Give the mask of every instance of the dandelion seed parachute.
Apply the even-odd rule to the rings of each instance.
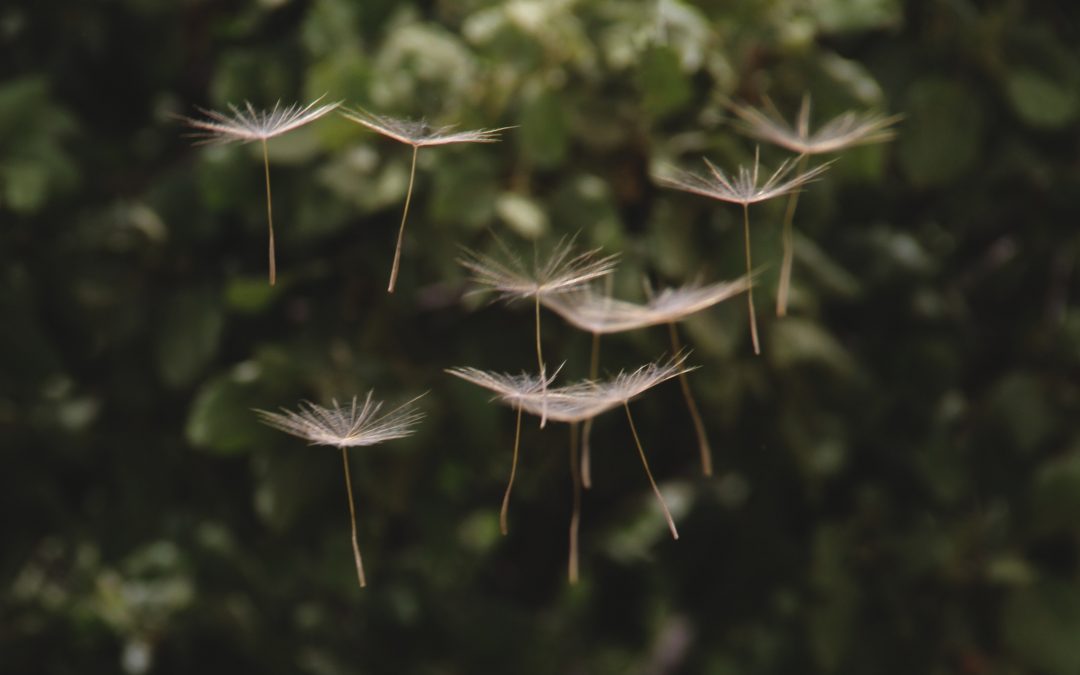
[[[686,353],[681,353],[664,362],[649,363],[631,372],[621,372],[609,381],[586,380],[560,387],[550,387],[551,380],[528,374],[514,375],[485,371],[469,367],[447,369],[448,373],[494,392],[496,400],[520,412],[526,412],[536,416],[545,415],[551,420],[577,424],[620,406],[624,408],[635,440],[635,445],[651,488],[661,508],[673,539],[679,539],[675,523],[652,474],[629,408],[629,402],[649,389],[693,369],[685,365]],[[570,576],[576,579],[576,534],[579,516],[576,506],[571,523],[571,547]],[[576,487],[579,477],[572,474]],[[572,458],[577,459],[572,445]]]
[[[738,118],[736,128],[743,133],[799,154],[796,173],[803,173],[810,155],[836,153],[856,146],[889,141],[896,135],[892,127],[902,119],[901,115],[887,116],[877,113],[861,113],[850,111],[841,114],[825,123],[814,132],[810,132],[810,96],[804,95],[795,125],[789,125],[768,98],[764,111],[746,105],[732,104],[731,108]],[[780,278],[777,290],[776,312],[779,317],[786,316],[794,257],[793,219],[799,197],[798,190],[789,194],[782,227],[782,260]]]
[[[361,108],[341,112],[342,115],[347,119],[381,135],[394,139],[413,148],[409,178],[402,218],[398,233],[388,288],[388,292],[394,292],[400,267],[404,233],[414,185],[418,152],[421,147],[466,143],[488,143],[499,142],[499,133],[514,127],[508,127],[462,131],[453,131],[453,126],[435,128],[424,122],[375,114]]]
[[[245,102],[244,108],[228,103],[230,114],[199,108],[205,118],[180,117],[181,121],[196,130],[193,134],[197,144],[208,145],[222,145],[236,143],[260,142],[262,147],[267,201],[269,280],[270,285],[276,284],[276,261],[272,209],[272,202],[267,141],[312,122],[327,114],[339,106],[340,102],[319,105],[325,95],[304,106],[297,104],[282,107],[279,100],[270,111],[256,110],[250,102]]]
[[[306,440],[311,444],[335,447],[341,449],[350,515],[351,539],[359,586],[367,586],[358,541],[354,500],[347,451],[350,447],[367,446],[412,435],[414,426],[425,416],[415,405],[417,397],[381,415],[382,402],[373,401],[373,392],[369,391],[362,404],[358,404],[358,397],[354,396],[349,405],[342,406],[334,399],[331,407],[325,407],[306,401],[300,403],[298,411],[284,409],[280,412],[255,411],[264,423],[281,431]]]
[[[744,248],[747,275],[752,274],[752,264],[749,219],[749,206],[794,192],[826,171],[830,164],[824,164],[807,171],[790,176],[796,165],[790,160],[783,162],[764,182],[759,184],[760,163],[759,154],[756,150],[754,164],[749,168],[740,165],[735,174],[729,175],[708,160],[703,159],[710,173],[705,176],[674,168],[666,175],[657,176],[656,180],[663,186],[684,191],[718,200],[742,205],[743,214]],[[753,298],[753,282],[747,287],[747,301],[752,344],[755,354],[760,354],[760,344]]]

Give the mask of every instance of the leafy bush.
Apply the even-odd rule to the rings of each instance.
[[[255,3],[166,3],[120,0],[4,6],[0,11],[0,437],[5,456],[0,661],[8,672],[442,672],[587,673],[1074,672],[1080,662],[1078,553],[1080,312],[1077,308],[1077,17],[1061,3],[793,0],[724,3],[612,0],[404,3],[381,0],[271,0]],[[714,448],[715,475],[702,477],[692,419],[673,381],[633,402],[635,423],[681,538],[671,541],[622,419],[598,417],[591,432],[594,481],[582,500],[580,583],[567,584],[565,561],[572,494],[565,427],[524,424],[509,535],[499,536],[498,513],[515,433],[513,413],[442,371],[457,365],[512,372],[535,368],[533,309],[470,295],[460,247],[490,254],[502,240],[525,257],[566,235],[622,258],[610,286],[614,296],[644,303],[643,279],[658,287],[738,278],[744,271],[742,213],[655,183],[664,166],[751,166],[757,145],[737,132],[731,103],[762,106],[767,96],[789,121],[810,92],[813,125],[852,109],[904,114],[895,142],[849,149],[798,200],[789,316],[775,318],[785,201],[757,205],[751,222],[762,355],[752,355],[744,303],[722,302],[680,326],[696,369],[689,379]],[[394,143],[334,114],[269,142],[279,279],[266,285],[265,191],[259,146],[193,148],[178,117],[248,101],[265,108],[320,97],[465,130],[514,126],[498,143],[419,153],[397,291],[385,293],[413,157]],[[373,388],[392,401],[428,391],[415,436],[351,455],[368,588],[357,588],[338,459],[260,424],[252,410],[344,399]],[[600,373],[635,367],[672,351],[665,327],[604,337]],[[570,380],[588,375],[592,338],[545,314],[544,359]],[[774,168],[790,155],[762,143],[761,163]]]

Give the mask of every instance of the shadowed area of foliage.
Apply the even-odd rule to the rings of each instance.
[[[678,0],[288,0],[185,2],[65,0],[0,6],[0,486],[5,513],[0,562],[0,664],[11,673],[619,673],[1065,673],[1080,670],[1080,136],[1080,14],[1070,3],[954,0],[789,0],[722,2]],[[662,383],[628,405],[680,538],[672,541],[622,413],[597,417],[590,433],[592,488],[582,493],[580,583],[566,583],[572,491],[568,426],[524,419],[507,537],[499,536],[499,507],[510,469],[516,414],[444,369],[465,366],[514,374],[537,369],[534,305],[473,293],[462,250],[531,263],[563,238],[620,259],[602,292],[643,305],[651,289],[734,280],[746,273],[741,207],[665,188],[655,178],[674,167],[697,170],[781,165],[791,153],[741,135],[733,103],[797,118],[805,94],[812,95],[811,129],[846,112],[902,116],[893,139],[828,156],[837,160],[798,196],[788,316],[775,317],[785,198],[752,206],[751,229],[761,356],[752,355],[745,296],[729,299],[678,324],[692,389],[713,449],[714,476],[702,477],[695,427],[677,382]],[[455,130],[502,129],[499,143],[448,145],[418,153],[396,292],[385,292],[412,167],[410,149],[334,113],[268,142],[278,277],[266,284],[266,191],[260,144],[195,147],[181,118],[248,102],[262,110],[323,97],[363,111]],[[349,453],[368,587],[357,588],[338,449],[313,447],[261,424],[254,411],[347,401],[374,388],[389,410],[419,395],[424,418],[410,437]],[[565,385],[589,374],[593,339],[542,307],[543,360]],[[672,355],[667,325],[602,337],[600,378]]]

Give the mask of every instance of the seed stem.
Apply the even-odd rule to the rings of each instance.
[[[705,426],[688,381],[687,373],[682,370],[679,374],[679,382],[690,413],[698,440],[703,474],[707,476],[713,475],[712,454],[711,447],[707,436]],[[682,347],[675,322],[668,323],[672,347],[674,355],[680,353]]]
[[[570,428],[570,470],[573,489],[573,506],[569,532],[569,546],[568,575],[569,583],[576,584],[579,579],[579,531],[581,512],[581,493],[582,483],[580,471],[580,464],[578,454],[578,429],[576,423],[571,423]]]
[[[264,168],[267,199],[268,228],[269,232],[269,249],[268,253],[269,261],[269,284],[272,286],[276,284],[276,272],[275,249],[274,233],[272,221],[272,203],[267,140],[262,138],[262,146],[264,161]]]
[[[360,587],[362,588],[366,586],[366,581],[360,552],[357,537],[357,529],[354,502],[349,466],[348,457],[346,448],[341,447],[344,467],[345,481],[347,489],[351,526],[351,539],[357,573]]]
[[[518,460],[522,412],[522,408],[520,406],[518,409],[512,463],[510,477],[503,498],[500,513],[500,527],[501,533],[505,536],[508,532],[508,508],[513,484],[515,479]]]
[[[542,411],[540,424],[540,428],[546,427],[547,413],[547,401],[546,396],[547,386],[545,365],[543,360],[541,344],[540,296],[538,291],[535,296],[535,322],[536,344],[536,350],[538,362],[539,374],[541,379],[542,393]]]
[[[679,537],[675,524],[670,512],[656,484],[650,469],[630,412],[627,401],[624,401],[624,406],[635,443],[641,460],[652,489],[662,508],[667,523],[672,535],[676,541]]]
[[[800,190],[795,190],[790,193],[783,222],[782,239],[782,263],[779,283],[777,291],[777,303],[776,312],[778,317],[786,316],[788,304],[793,263],[794,249],[793,220],[799,198]],[[802,154],[799,159],[795,175],[800,175],[805,171],[808,155]]]
[[[760,349],[755,310],[753,300],[753,279],[751,275],[752,264],[748,209],[748,204],[743,203],[744,227],[744,238],[746,265],[748,280],[748,299],[749,321],[750,325],[752,342],[755,355],[760,355]]]
[[[581,476],[583,488],[589,489],[592,487],[591,472],[591,432],[593,424],[593,418],[588,418],[583,422],[582,437]],[[590,361],[589,379],[594,382],[598,376],[600,341],[600,333],[592,333],[592,345]]]
[[[395,252],[390,279],[388,287],[388,292],[393,293],[395,289],[397,277],[398,275],[403,244],[403,236],[414,184],[416,166],[419,146],[414,145],[409,180],[403,213],[396,244]]]

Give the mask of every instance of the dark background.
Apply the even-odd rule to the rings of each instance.
[[[5,673],[185,672],[340,673],[1080,673],[1080,309],[1079,18],[1071,2],[897,0],[400,2],[85,0],[5,4],[0,10],[0,488],[0,667]],[[740,209],[656,186],[650,175],[670,164],[699,170],[702,155],[730,170],[752,161],[755,145],[735,132],[724,102],[773,100],[789,119],[809,91],[816,125],[848,109],[904,114],[895,142],[850,150],[800,198],[792,315],[773,316],[783,201],[752,208],[755,259],[765,265],[757,296],[764,351],[752,356],[742,297],[701,314],[682,326],[697,370],[691,379],[715,447],[716,477],[701,477],[692,427],[676,383],[666,383],[632,404],[639,431],[683,536],[671,542],[618,412],[599,418],[593,433],[595,487],[584,496],[581,584],[569,586],[564,574],[570,501],[566,426],[526,424],[508,537],[498,536],[497,510],[509,469],[514,414],[442,369],[465,365],[512,372],[534,368],[531,308],[468,295],[459,246],[493,251],[495,234],[525,256],[575,232],[581,245],[621,253],[615,294],[640,300],[643,277],[660,286],[743,273]],[[259,147],[195,148],[177,117],[249,100],[259,108],[327,95],[378,112],[473,128],[517,125],[500,143],[423,149],[397,293],[385,292],[411,151],[333,115],[270,143],[280,282],[267,286],[264,188]],[[262,427],[251,411],[367,392],[394,403],[428,390],[416,436],[351,454],[369,588],[358,589],[349,548],[347,507],[338,454]],[[637,366],[670,351],[664,329],[604,338],[604,371]],[[587,372],[589,339],[545,313],[545,355],[575,378]],[[763,145],[763,163],[776,167],[784,153]]]

